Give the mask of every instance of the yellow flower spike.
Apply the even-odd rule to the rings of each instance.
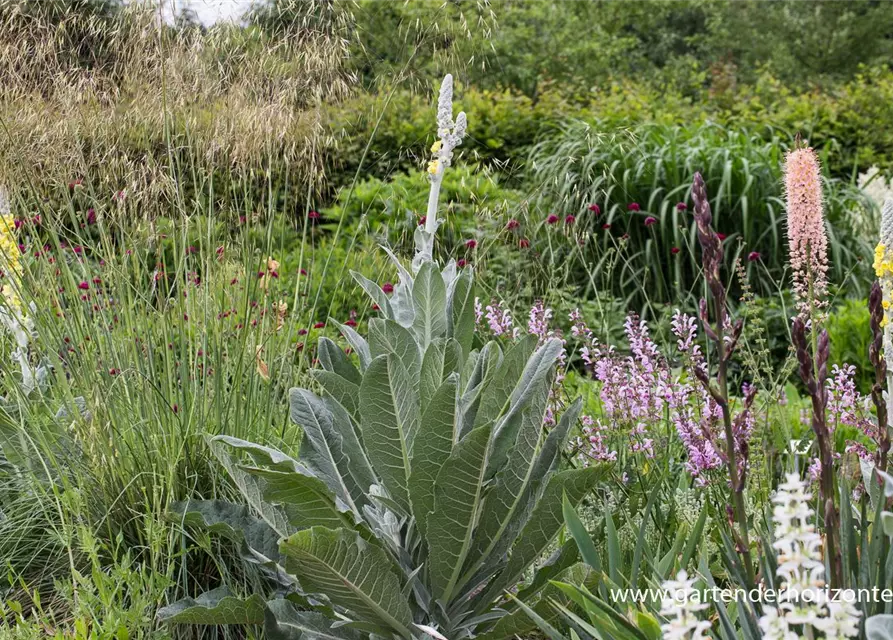
[[[438,153],[442,147],[442,140],[437,140],[431,147],[430,149],[432,153]]]
[[[429,174],[433,175],[437,174],[439,167],[439,160],[434,160],[429,162],[427,170]]]

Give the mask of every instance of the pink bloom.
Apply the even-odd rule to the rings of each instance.
[[[527,238],[523,238],[519,240],[519,247],[523,249],[527,248],[530,246],[530,242]]]
[[[422,226],[426,224],[427,218],[427,216],[421,216],[418,221],[418,226]]]
[[[319,219],[321,217],[319,212],[318,212],[314,210],[310,210],[307,215],[308,219],[315,220]]]
[[[21,228],[23,226],[24,222],[23,220],[16,218],[14,221],[14,228],[17,230]]]
[[[627,209],[631,212],[636,212],[640,211],[640,205],[635,202],[631,202],[633,203],[629,203]]]
[[[519,221],[515,219],[511,219],[507,222],[506,227],[507,230],[512,230],[518,228],[520,225]]]
[[[97,219],[96,213],[94,209],[90,208],[87,213],[86,221],[88,225],[92,225],[96,223]]]
[[[719,241],[724,241],[727,237],[727,235],[722,233],[717,233],[717,237],[721,240]]]
[[[759,252],[753,251],[748,254],[747,260],[751,262],[759,261],[761,259],[761,255]]]
[[[576,220],[575,216],[571,215],[567,215],[565,218],[565,224],[569,226],[574,224]]]
[[[89,283],[85,281],[82,281],[78,284],[78,288],[82,290],[88,290],[91,288],[90,287]]]
[[[389,294],[393,293],[394,289],[393,283],[387,282],[382,286],[382,289],[385,294]]]
[[[119,369],[115,368],[110,368],[109,370],[109,374],[110,376],[114,376],[118,374],[119,373]]]
[[[809,148],[789,152],[786,157],[785,172],[785,184],[787,199],[789,258],[793,273],[793,283],[801,315],[807,316],[812,305],[823,306],[827,287],[828,260],[827,255],[827,238],[824,223],[820,170],[818,158],[814,150]]]
[[[649,216],[645,219],[644,224],[646,226],[651,226],[657,223],[658,221],[655,217]]]
[[[351,318],[344,323],[346,326],[355,327],[357,326],[357,322]]]
[[[671,248],[671,254],[676,255],[679,253],[680,253],[680,248],[675,246]]]
[[[462,268],[466,266],[467,265],[467,261],[464,259],[459,259],[457,262],[457,267]]]
[[[611,228],[611,224],[610,223],[606,223],[602,225],[602,229],[607,230],[608,230]]]
[[[597,216],[600,215],[601,211],[599,205],[593,203],[588,206],[588,210],[592,212]]]
[[[318,322],[313,325],[314,330],[315,329],[319,329],[324,328],[325,324],[322,322]]]
[[[556,223],[560,219],[557,215],[553,213],[554,214],[549,214],[549,215],[546,220],[547,224],[551,225]]]
[[[677,203],[676,208],[679,211],[686,211],[687,209],[687,204],[684,202],[681,202]]]
[[[475,249],[477,245],[477,241],[474,239],[468,239],[465,243],[465,247],[470,250],[471,250]]]

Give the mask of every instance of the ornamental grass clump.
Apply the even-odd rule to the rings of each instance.
[[[544,429],[555,371],[564,350],[560,338],[530,334],[504,351],[496,340],[484,343],[475,333],[475,289],[472,268],[458,269],[454,260],[442,267],[429,258],[436,226],[437,196],[427,215],[433,226],[417,234],[417,252],[410,270],[389,251],[400,278],[390,295],[369,279],[353,274],[380,311],[364,337],[348,325],[339,325],[352,356],[331,340],[321,337],[318,350],[320,369],[312,371],[319,393],[303,388],[290,389],[291,419],[304,430],[298,457],[226,435],[211,439],[211,447],[247,504],[194,500],[180,505],[176,515],[187,524],[219,533],[241,545],[244,558],[268,576],[268,591],[241,599],[222,589],[172,604],[158,612],[163,621],[199,624],[237,623],[263,625],[267,637],[318,637],[359,639],[370,635],[386,638],[511,638],[535,627],[522,608],[537,601],[548,580],[579,570],[576,543],[568,542],[514,598],[505,595],[546,552],[563,527],[562,500],[575,506],[605,475],[605,465],[563,470],[560,462],[568,435],[582,408],[579,400],[571,405],[549,431]],[[444,135],[451,83],[448,76],[441,91],[438,126],[445,144],[461,140],[459,123]],[[442,154],[431,183],[433,193],[448,158]]]

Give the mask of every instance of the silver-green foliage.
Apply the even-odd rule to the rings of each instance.
[[[242,545],[243,556],[267,575],[273,586],[264,607],[258,606],[258,595],[241,601],[225,591],[178,603],[160,611],[161,619],[184,623],[237,622],[262,625],[270,638],[354,638],[367,634],[388,639],[430,636],[508,638],[534,625],[508,592],[551,545],[563,526],[562,499],[576,505],[606,473],[603,467],[560,470],[560,455],[570,428],[580,412],[580,402],[573,403],[551,431],[542,428],[561,344],[553,339],[539,345],[532,336],[504,349],[494,341],[475,349],[474,283],[471,269],[458,272],[453,262],[442,270],[427,260],[412,274],[397,262],[401,278],[390,298],[369,280],[355,276],[381,309],[381,317],[371,321],[367,338],[343,327],[360,367],[328,338],[319,343],[320,370],[312,372],[322,394],[299,388],[290,390],[291,418],[305,433],[297,460],[266,447],[221,435],[210,444],[248,505],[194,501],[180,507],[184,524],[210,529]],[[583,570],[575,544],[570,541],[551,558],[518,597],[534,606],[550,579]]]

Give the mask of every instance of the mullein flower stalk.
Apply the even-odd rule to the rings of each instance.
[[[815,434],[819,452],[820,470],[820,485],[826,537],[826,547],[830,568],[830,584],[833,589],[842,586],[842,569],[839,539],[839,517],[835,502],[836,493],[831,435],[826,418],[827,394],[827,368],[830,350],[830,344],[828,332],[822,328],[816,339],[815,358],[811,355],[806,324],[803,318],[798,316],[793,322],[792,333],[801,378],[806,386],[812,402],[812,413],[811,426]]]
[[[874,267],[880,292],[880,309],[872,308],[873,349],[876,342],[882,344],[882,353],[876,354],[877,364],[872,360],[876,370],[876,385],[880,384],[878,367],[883,362],[886,385],[886,403],[885,420],[881,421],[881,411],[878,411],[878,426],[882,441],[886,444],[887,450],[883,451],[885,463],[890,440],[889,431],[893,426],[890,422],[893,418],[893,368],[890,361],[893,356],[893,324],[890,319],[893,312],[893,198],[888,198],[882,205],[880,239],[875,251]],[[881,315],[877,328],[875,328],[875,317]],[[877,297],[873,287],[870,302]],[[882,337],[879,341],[876,334],[882,330]],[[884,391],[878,390],[879,395]],[[875,396],[874,389],[871,395]]]
[[[693,177],[692,196],[698,237],[702,250],[702,267],[713,304],[715,323],[711,326],[707,299],[700,299],[699,314],[705,334],[713,342],[718,362],[718,371],[715,379],[711,379],[707,368],[695,368],[696,376],[721,409],[725,439],[725,455],[729,476],[733,518],[737,527],[731,527],[736,540],[736,545],[749,579],[753,580],[753,565],[751,557],[744,493],[746,474],[746,459],[739,465],[738,454],[741,449],[737,442],[729,398],[728,377],[728,366],[742,331],[743,323],[739,318],[733,323],[729,317],[727,307],[727,293],[720,274],[723,258],[723,248],[722,241],[712,227],[712,215],[703,178],[699,172]],[[746,412],[754,400],[752,396],[747,401]],[[746,446],[741,453],[746,457]]]
[[[872,339],[869,349],[869,359],[875,371],[875,380],[871,390],[871,397],[876,409],[877,419],[877,432],[879,436],[876,464],[881,471],[886,471],[890,446],[888,400],[884,396],[885,382],[889,390],[888,371],[883,351],[885,310],[883,305],[884,295],[879,281],[875,281],[872,286],[869,298],[870,324]]]
[[[424,226],[417,227],[415,238],[417,252],[413,262],[413,267],[417,272],[423,262],[432,260],[434,238],[440,222],[437,218],[439,196],[445,170],[450,166],[455,148],[461,144],[467,129],[466,113],[460,112],[453,120],[453,80],[451,75],[447,73],[442,82],[439,94],[437,113],[437,131],[438,139],[431,148],[433,158],[429,162],[427,170],[430,182],[430,187]]]

